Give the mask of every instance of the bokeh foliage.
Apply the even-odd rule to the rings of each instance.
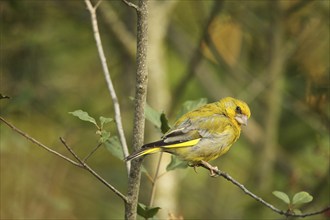
[[[307,191],[314,197],[313,202],[301,209],[312,212],[330,203],[329,148],[330,111],[329,106],[329,1],[318,0],[314,1],[173,1],[152,1],[150,10],[162,10],[168,2],[172,2],[172,7],[165,18],[168,22],[162,44],[162,50],[165,74],[160,82],[168,87],[169,103],[157,109],[160,113],[165,109],[170,122],[174,121],[185,101],[206,97],[210,102],[229,95],[245,100],[251,108],[252,117],[248,126],[244,128],[242,136],[229,153],[213,163],[237,179],[253,192],[278,206],[283,205],[270,193],[275,190],[283,191],[291,196],[300,191]],[[0,93],[12,97],[0,101],[1,115],[35,138],[61,152],[66,151],[57,138],[62,135],[79,155],[86,155],[99,143],[93,127],[74,119],[67,113],[81,108],[96,118],[100,116],[113,117],[112,101],[107,91],[91,29],[90,18],[83,1],[31,0],[0,1],[1,18],[0,33],[1,60]],[[1,124],[1,218],[63,219],[114,219],[123,217],[123,205],[119,199],[91,176],[62,160],[34,146]],[[257,203],[222,178],[212,179],[205,170],[199,169],[197,174],[190,168],[176,170],[179,189],[173,196],[177,202],[175,210],[168,210],[161,204],[154,204],[162,208],[160,212],[169,213],[189,219],[209,218],[213,219],[278,217],[274,213]],[[134,41],[124,42],[121,33],[135,40],[136,17],[132,9],[119,0],[102,2],[98,15],[100,30],[115,88],[119,98],[127,141],[131,143],[132,121],[134,105],[130,98],[134,94],[135,57],[130,45],[136,46]],[[126,191],[127,176],[123,162],[112,156],[106,148],[101,147],[89,161],[92,166],[122,192]],[[141,190],[140,202],[147,203],[150,195],[150,184],[145,180]],[[117,133],[114,123],[107,125],[112,135]],[[153,88],[151,84],[149,93],[161,93],[160,88]],[[150,33],[157,28],[149,26]],[[319,219],[319,215],[309,219]]]

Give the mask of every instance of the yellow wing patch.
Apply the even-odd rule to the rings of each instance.
[[[188,141],[175,144],[165,146],[162,148],[177,148],[186,147],[190,147],[195,145],[199,142],[201,138],[197,138],[199,139],[196,139]]]

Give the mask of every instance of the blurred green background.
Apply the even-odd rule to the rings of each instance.
[[[245,100],[251,108],[252,116],[247,127],[243,128],[242,136],[229,153],[212,163],[235,178],[253,192],[281,209],[288,208],[271,194],[273,190],[282,190],[291,196],[303,190],[314,196],[313,202],[302,208],[304,212],[317,211],[330,203],[329,148],[330,111],[329,106],[329,1],[188,1],[170,0],[166,1],[150,1],[149,44],[149,74],[148,103],[160,112],[164,111],[173,123],[184,101],[206,97],[210,103],[226,96],[232,96]],[[1,0],[0,51],[0,93],[12,98],[0,100],[1,116],[46,145],[69,156],[58,137],[64,137],[69,145],[83,158],[97,145],[98,137],[93,126],[71,116],[67,113],[77,109],[83,109],[96,119],[100,116],[114,117],[112,101],[108,92],[99,60],[91,26],[90,16],[83,1],[31,0]],[[87,172],[78,168],[32,144],[1,123],[1,195],[0,219],[122,219],[124,211],[122,201]],[[222,178],[210,178],[207,170],[187,168],[168,172],[158,180],[155,206],[162,207],[157,218],[212,219],[278,219],[282,218],[246,195],[232,184]],[[136,15],[134,10],[121,1],[102,1],[98,11],[99,27],[111,75],[119,99],[127,143],[131,144],[134,105],[129,97],[134,96],[135,80]],[[107,149],[101,147],[89,160],[89,165],[125,194],[127,183],[127,173],[123,162],[111,155]],[[143,173],[140,195],[140,201],[148,205],[151,191],[151,184]],[[147,122],[145,142],[160,139],[161,133]],[[154,155],[147,158],[144,163],[152,176],[159,156]],[[115,124],[106,127],[116,136]],[[325,219],[325,214],[306,219]],[[162,164],[166,167],[168,158],[164,156]]]

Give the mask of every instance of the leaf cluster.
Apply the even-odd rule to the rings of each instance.
[[[299,206],[303,204],[311,202],[313,200],[313,196],[311,196],[308,192],[302,191],[295,194],[291,200],[288,195],[285,193],[281,191],[272,191],[273,195],[275,196],[285,203],[288,207],[287,212],[289,213],[300,214],[302,213],[300,209],[296,208]]]

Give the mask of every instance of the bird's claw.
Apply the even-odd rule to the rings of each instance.
[[[200,162],[195,164],[193,163],[188,163],[188,166],[193,167],[194,171],[197,173],[196,167],[199,167],[200,166],[205,168],[209,170],[210,172],[210,176],[213,177],[217,177],[218,175],[216,171],[218,170],[218,167],[217,166],[213,166],[208,163],[209,162],[204,161],[200,161]]]
[[[217,177],[218,175],[216,171],[218,170],[218,167],[217,166],[213,166],[211,165],[207,162],[202,160],[200,163],[200,167],[201,166],[209,170],[210,172],[210,176],[213,177]]]
[[[212,167],[211,166],[209,170],[210,172],[210,176],[213,177],[217,177],[218,176],[214,171],[214,170],[218,170],[218,167],[216,166]]]

